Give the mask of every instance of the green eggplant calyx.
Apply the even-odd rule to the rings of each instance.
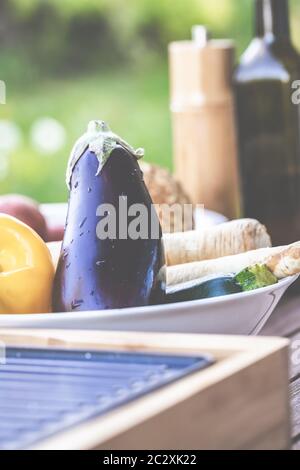
[[[249,291],[275,284],[279,281],[274,275],[268,268],[268,266],[256,264],[258,265],[251,266],[242,271],[235,276],[235,280],[241,287],[245,291]]]
[[[67,168],[66,181],[68,188],[70,189],[72,173],[75,165],[85,152],[88,149],[95,154],[99,162],[99,166],[96,175],[100,174],[101,171],[114,149],[118,146],[122,147],[138,160],[144,156],[144,150],[140,148],[136,150],[120,137],[112,132],[109,127],[104,121],[94,120],[88,124],[87,132],[80,137],[76,142],[71,152]]]

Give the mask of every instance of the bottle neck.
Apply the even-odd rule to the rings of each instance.
[[[272,36],[276,40],[289,40],[290,36],[289,13],[288,0],[256,0],[255,23],[255,33],[256,37]]]

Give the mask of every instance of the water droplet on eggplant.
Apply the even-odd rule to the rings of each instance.
[[[79,299],[80,300],[75,299],[75,300],[71,302],[71,309],[74,310],[78,308],[83,304],[83,300]]]
[[[87,220],[87,217],[85,217],[82,221],[79,226],[79,228],[82,228]]]
[[[96,266],[100,266],[104,264],[106,261],[104,260],[98,260],[100,261],[96,261]]]

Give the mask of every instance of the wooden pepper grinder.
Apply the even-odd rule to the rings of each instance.
[[[207,30],[202,26],[194,26],[192,30],[193,37],[191,41],[172,42],[169,46],[169,54],[171,93],[171,106],[173,129],[173,141],[176,178],[181,182],[194,204],[204,204],[205,208],[219,212],[231,219],[239,216],[239,201],[236,136],[234,112],[234,103],[231,85],[234,57],[234,43],[229,40],[209,40]]]

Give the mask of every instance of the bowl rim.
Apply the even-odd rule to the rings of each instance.
[[[298,279],[299,275],[290,276],[281,280],[276,284],[250,291],[230,294],[212,298],[195,300],[175,303],[135,307],[130,307],[115,309],[89,311],[52,313],[30,314],[6,314],[0,315],[0,328],[1,326],[1,320],[8,320],[17,322],[23,326],[28,321],[42,322],[42,320],[62,320],[81,319],[88,315],[91,318],[99,317],[106,318],[113,318],[129,316],[131,317],[152,315],[172,313],[176,315],[178,313],[182,314],[183,309],[195,310],[199,309],[199,314],[201,314],[201,308],[207,306],[226,304],[240,299],[257,297],[258,296],[271,293],[280,289],[286,289]]]

